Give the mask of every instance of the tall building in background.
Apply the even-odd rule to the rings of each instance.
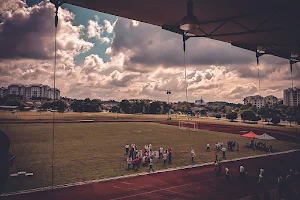
[[[5,93],[7,90],[7,88],[1,87],[0,90],[0,98],[4,98],[2,97],[6,96]]]
[[[7,89],[5,88],[0,88],[0,98],[1,98],[8,95],[16,95],[21,96],[24,98],[22,99],[31,100],[37,98],[45,98],[54,99],[54,89],[49,87],[48,85],[36,84],[27,85],[17,84],[10,84]],[[60,90],[56,88],[55,95],[55,99],[60,99]]]
[[[283,104],[289,106],[296,106],[300,105],[300,89],[295,87],[293,88],[289,88],[284,90],[283,93],[284,98],[283,99]]]

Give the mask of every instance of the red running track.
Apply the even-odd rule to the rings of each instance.
[[[197,122],[192,122],[198,124],[198,129],[213,131],[227,133],[237,134],[241,134],[241,131],[253,131],[258,134],[262,134],[266,132],[268,134],[274,137],[278,140],[289,141],[300,142],[300,137],[295,136],[296,134],[295,135],[296,131],[298,133],[300,129],[299,130],[297,129],[293,131],[289,130],[283,130],[267,129],[254,127],[250,127],[234,125],[216,124],[212,124]],[[162,122],[158,122],[158,123],[176,126],[178,126],[178,122],[174,121],[160,121]],[[193,127],[192,123],[191,125],[185,124],[188,126],[190,126],[190,128],[194,128]]]
[[[5,199],[12,200],[66,200],[66,199],[77,200],[87,199],[92,200],[104,200],[108,199],[115,200],[133,200],[150,199],[154,200],[173,199],[179,200],[184,199],[192,200],[197,199],[207,199],[209,200],[216,199],[220,200],[225,199],[238,199],[246,196],[253,195],[258,192],[261,193],[266,190],[272,189],[276,187],[276,176],[278,172],[286,172],[291,168],[295,170],[300,168],[300,152],[267,157],[263,157],[227,163],[223,163],[223,169],[225,165],[229,166],[231,173],[231,183],[226,183],[224,176],[216,177],[213,171],[213,166],[202,167],[155,174],[140,176],[90,184],[42,192],[6,197]],[[242,162],[247,173],[247,183],[243,182],[238,179],[238,168]],[[265,179],[261,186],[257,186],[258,171],[262,166],[265,170]]]

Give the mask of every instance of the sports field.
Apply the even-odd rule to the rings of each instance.
[[[237,135],[200,130],[196,132],[185,130],[181,130],[177,127],[153,123],[113,122],[109,123],[89,123],[55,124],[55,162],[54,185],[118,176],[137,172],[126,170],[126,160],[124,154],[124,144],[134,142],[138,145],[138,149],[143,149],[144,145],[151,143],[154,150],[157,150],[161,144],[165,149],[170,145],[173,149],[173,163],[165,167],[173,167],[191,165],[190,154],[191,147],[195,149],[196,155],[196,164],[210,162],[214,160],[215,156],[215,151],[205,152],[206,143],[210,143],[213,150],[215,142],[222,142],[226,143],[229,140],[234,140],[240,142],[240,152],[227,152],[227,159],[266,153],[261,151],[253,151],[245,147],[245,143],[249,141]],[[0,128],[9,135],[11,140],[13,153],[17,155],[16,165],[12,169],[12,173],[16,170],[35,173],[33,177],[18,178],[14,177],[10,178],[8,185],[7,192],[40,187],[51,186],[52,124],[1,124]],[[280,151],[288,150],[297,148],[299,145],[290,142],[274,141],[272,144],[275,150]],[[165,168],[162,163],[154,163],[154,169],[156,170]],[[141,167],[140,172],[146,171],[149,169]]]
[[[86,120],[111,120],[115,121],[122,120],[138,120],[161,121],[165,121],[169,115],[165,114],[136,114],[106,113],[102,112],[94,113],[86,113],[66,112],[64,113],[55,113],[54,115],[56,120],[63,121]],[[300,129],[297,125],[293,124],[290,126],[286,124],[275,126],[269,125],[266,123],[259,122],[258,124],[253,124],[243,123],[238,120],[235,122],[229,122],[227,119],[223,118],[219,120],[215,118],[209,117],[202,117],[198,118],[190,118],[189,120],[196,122],[202,123],[213,124],[218,124],[234,126],[243,126],[249,128],[259,128],[288,131],[294,135],[300,135]],[[9,121],[17,122],[24,121],[52,121],[53,117],[53,112],[32,112],[30,111],[13,113],[8,111],[0,111],[0,122],[5,123]],[[189,121],[186,115],[173,114],[169,116],[172,118],[172,121]]]

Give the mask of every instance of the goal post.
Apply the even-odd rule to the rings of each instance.
[[[198,124],[194,122],[179,121],[178,126],[179,124],[179,129],[185,130],[183,129],[189,129],[195,131],[199,130],[198,129]]]

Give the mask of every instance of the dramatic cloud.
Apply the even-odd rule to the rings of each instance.
[[[131,98],[145,98],[166,100],[165,90],[172,90],[170,101],[181,101],[186,100],[185,91],[188,87],[188,100],[193,101],[203,96],[205,101],[221,100],[226,101],[241,102],[245,96],[258,94],[260,93],[265,96],[271,94],[282,98],[282,90],[291,85],[289,65],[287,60],[265,55],[260,58],[260,68],[261,88],[258,87],[258,72],[254,52],[243,50],[222,42],[206,39],[192,39],[187,40],[186,65],[184,65],[184,58],[181,36],[161,29],[161,28],[136,21],[119,18],[114,21],[96,16],[82,23],[77,23],[75,13],[59,8],[59,23],[57,34],[57,61],[56,76],[57,86],[61,91],[62,95],[75,98],[95,98],[116,99],[117,95],[120,99]],[[54,7],[48,1],[29,7],[21,0],[1,2],[0,44],[2,48],[0,54],[0,86],[6,86],[12,83],[21,83],[25,84],[38,83],[53,85],[54,45],[54,39],[55,31],[53,22],[54,16]],[[295,64],[293,70],[294,84],[300,86],[300,65]],[[74,60],[78,56],[82,58],[82,62],[77,64]],[[97,54],[96,48],[100,48],[105,55]],[[86,26],[73,24],[87,24]]]
[[[88,29],[87,33],[89,38],[93,38],[94,37],[98,39],[103,43],[106,42],[106,43],[110,43],[112,41],[108,38],[109,37],[103,36],[105,32],[108,34],[114,33],[113,32],[113,31],[117,21],[115,21],[112,25],[111,22],[107,20],[103,20],[104,26],[98,23],[99,19],[100,21],[99,17],[95,16],[95,20],[90,20],[88,21],[88,25],[87,29]]]
[[[3,21],[0,25],[0,46],[6,48],[1,48],[0,58],[5,59],[23,59],[21,58],[30,59],[52,59],[54,55],[54,37],[55,31],[53,19],[54,19],[53,5],[47,2],[43,2],[33,7],[28,7],[24,4],[18,9],[13,8],[11,9],[7,8],[3,15]],[[66,60],[72,58],[82,52],[89,50],[94,44],[85,41],[80,38],[83,26],[73,26],[71,22],[74,20],[74,14],[66,10],[60,10],[59,15],[59,30],[57,34],[59,51],[57,55],[62,57]]]

